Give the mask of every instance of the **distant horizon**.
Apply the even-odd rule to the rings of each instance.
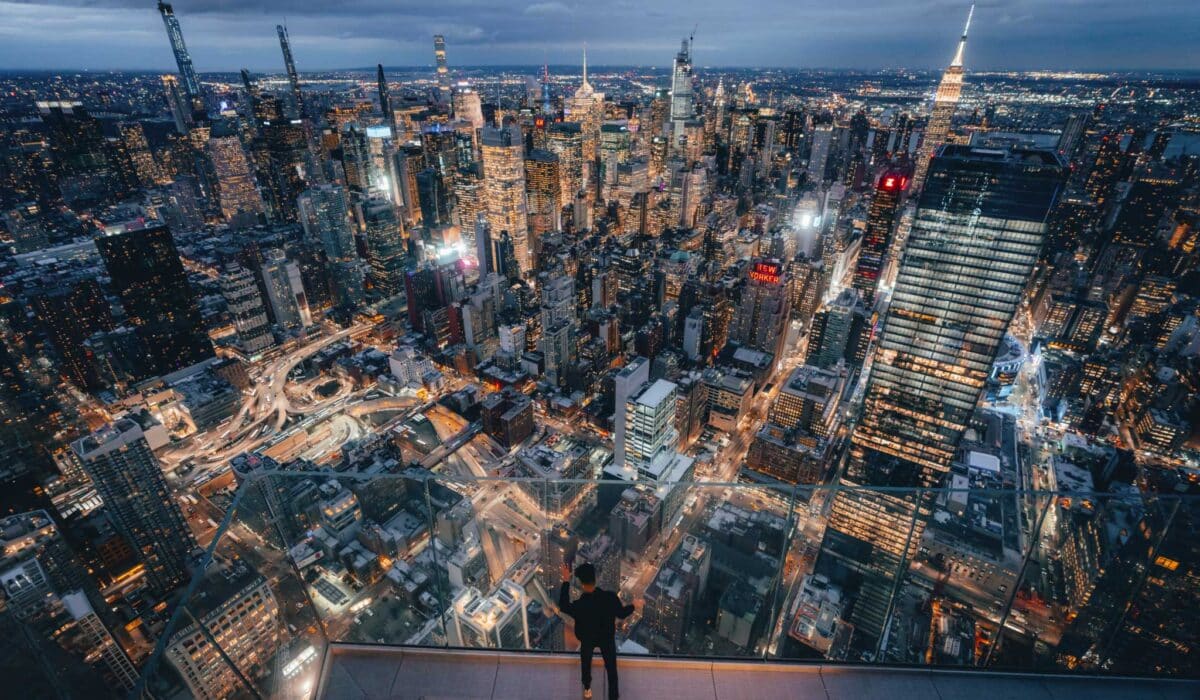
[[[853,74],[888,74],[921,73],[940,75],[945,68],[902,67],[769,66],[737,65],[696,65],[695,70],[698,75],[705,71],[754,71],[835,72]],[[966,74],[989,76],[1010,73],[1018,74],[1061,73],[1164,76],[1189,75],[1200,77],[1200,68],[1058,68],[1045,67],[1020,69],[993,68],[974,70],[967,69]],[[117,68],[113,67],[91,68],[70,67],[56,68],[12,68],[0,66],[0,74],[25,74],[112,73],[153,75],[178,74],[174,67],[158,70],[146,68]],[[494,69],[526,69],[540,71],[548,64],[536,63],[497,63],[493,64],[464,64],[450,68],[452,77],[456,72]],[[611,63],[593,63],[589,60],[589,73],[632,69],[657,71],[669,74],[671,66]],[[244,69],[255,75],[286,76],[286,71],[281,67],[276,69],[259,69],[241,68],[196,70],[197,75],[231,74],[236,75]],[[343,72],[375,72],[379,63],[358,66],[298,69],[298,75]],[[385,71],[428,72],[433,76],[435,69],[434,64],[420,65],[382,64]],[[552,77],[556,68],[575,68],[578,76],[581,66],[567,63],[549,63]]]

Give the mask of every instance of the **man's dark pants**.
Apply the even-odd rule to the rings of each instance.
[[[599,648],[603,659],[607,677],[608,693],[609,700],[617,700],[619,696],[618,687],[618,677],[615,640],[611,639],[606,641],[589,644],[585,642],[581,643],[580,651],[581,659],[581,675],[584,688],[591,688],[591,666],[595,647]]]

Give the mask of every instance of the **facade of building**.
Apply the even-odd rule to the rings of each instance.
[[[481,144],[487,219],[494,234],[506,232],[512,237],[516,257],[521,273],[532,270],[532,263],[527,216],[524,147],[520,129],[515,127],[498,129],[489,127],[482,130]]]
[[[243,689],[242,682],[210,640],[210,636],[228,657],[236,660],[240,672],[250,679],[259,679],[271,669],[270,663],[280,643],[280,609],[268,581],[242,564],[228,568],[228,575],[218,570],[210,572],[189,605],[195,621],[172,636],[167,645],[165,656],[181,675],[193,697],[205,700],[218,700],[236,695]]]
[[[237,333],[238,346],[247,354],[254,355],[274,345],[274,338],[271,332],[269,319],[254,275],[239,265],[234,264],[226,267],[222,280],[222,292]]]
[[[190,558],[196,542],[167,484],[158,461],[153,454],[140,426],[130,418],[120,420],[73,443],[72,448],[101,495],[119,531],[129,542],[144,566],[147,583],[158,595],[165,595],[188,579]]]
[[[1015,148],[1004,150],[945,145],[935,157],[921,198],[878,346],[860,420],[853,433],[842,484],[855,486],[928,487],[941,484],[985,386],[992,364],[1039,255],[1049,216],[1063,179],[1064,165],[1053,152]],[[840,584],[857,580],[859,591],[852,618],[863,644],[873,645],[886,624],[898,565],[918,543],[922,523],[917,495],[861,491],[840,493],[835,499],[816,570]]]
[[[167,373],[199,362],[212,356],[212,345],[205,331],[196,300],[169,229],[164,225],[103,236],[95,240],[113,286],[126,312],[131,318],[144,352],[144,376]]]

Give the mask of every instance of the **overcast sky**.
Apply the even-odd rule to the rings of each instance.
[[[942,68],[951,58],[970,3],[956,0],[424,0],[181,0],[174,5],[197,70],[279,71],[283,67],[274,27],[286,19],[298,68],[302,71],[346,67],[433,64],[431,35],[445,34],[450,65],[578,63],[579,47],[586,41],[591,64],[668,66],[681,38],[697,25],[694,57],[697,66],[895,67]],[[1200,69],[1200,0],[986,0],[978,3],[966,56],[967,69]],[[0,69],[125,69],[174,70],[173,58],[154,0],[0,0]]]

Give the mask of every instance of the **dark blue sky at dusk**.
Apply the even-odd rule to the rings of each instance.
[[[567,0],[432,0],[420,3],[392,0],[323,0],[296,2],[281,0],[184,0],[174,3],[197,71],[283,70],[274,27],[286,18],[298,67],[302,71],[374,65],[409,66],[433,64],[431,35],[446,35],[450,65],[577,63],[582,43],[587,42],[591,64],[667,66],[683,37],[696,25],[695,65],[860,68],[940,68],[950,60],[970,2],[936,0],[602,0],[594,2]],[[1200,0],[987,0],[978,3],[966,57],[967,70],[1020,69],[1200,69]],[[0,1],[0,69],[136,69],[174,71],[174,62],[154,0],[59,0],[24,2]]]

